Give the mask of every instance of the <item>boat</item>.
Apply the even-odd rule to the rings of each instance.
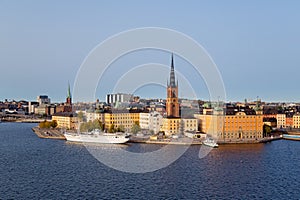
[[[292,140],[300,140],[300,135],[285,134],[283,134],[282,137],[283,139]]]
[[[129,139],[130,135],[121,132],[113,133],[103,133],[96,129],[90,132],[77,133],[73,133],[65,132],[64,135],[67,141],[77,142],[92,143],[111,144],[121,144],[125,143],[130,140]]]
[[[213,140],[215,139],[210,138],[206,138],[202,143],[202,144],[210,147],[217,148],[218,146],[218,144]]]

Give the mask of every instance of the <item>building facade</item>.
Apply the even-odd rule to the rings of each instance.
[[[263,135],[263,116],[261,110],[255,110],[248,107],[226,107],[226,115],[207,112],[207,114],[198,114],[194,116],[199,119],[201,132],[202,131],[210,135],[218,134],[217,135],[219,141],[229,142],[227,141],[255,140],[262,139]]]
[[[106,99],[106,103],[109,104],[113,104],[117,102],[121,103],[125,102],[129,102],[133,100],[133,96],[132,94],[118,93],[116,94],[107,94]]]
[[[68,129],[76,129],[78,126],[78,122],[77,115],[75,113],[69,112],[59,112],[61,113],[56,113],[53,115],[52,116],[52,120],[57,122],[57,128]]]
[[[126,131],[130,131],[133,125],[135,124],[139,124],[140,118],[140,112],[142,111],[136,110],[131,110],[133,111],[127,110],[114,110],[116,111],[108,112],[104,113],[104,119],[105,129],[110,129],[110,128],[113,124],[114,128],[118,128],[122,126],[125,130]]]
[[[276,116],[277,122],[277,128],[286,128],[286,114],[285,113],[279,114],[279,112]]]
[[[144,129],[151,130],[156,134],[160,131],[162,124],[163,119],[162,115],[158,112],[154,111],[155,112],[150,112],[140,113],[140,121],[139,123],[141,128]]]

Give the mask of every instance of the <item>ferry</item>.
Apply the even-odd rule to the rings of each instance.
[[[206,138],[202,143],[202,144],[210,147],[217,148],[218,146],[218,144],[211,138]]]
[[[295,135],[287,134],[283,134],[282,137],[283,139],[292,140],[300,140],[300,135]]]
[[[64,135],[67,141],[78,142],[96,143],[107,144],[122,144],[128,142],[129,140],[130,135],[121,132],[113,133],[105,133],[101,132],[98,130],[94,130],[90,132],[78,133],[73,133],[65,132]]]

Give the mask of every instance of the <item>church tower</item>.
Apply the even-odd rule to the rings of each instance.
[[[169,81],[167,83],[167,100],[166,104],[167,118],[180,118],[179,110],[178,95],[178,80],[176,83],[175,79],[174,64],[173,55],[172,53],[171,62],[171,68]]]
[[[70,88],[70,84],[68,84],[68,91],[66,100],[66,104],[68,105],[72,105],[72,100]]]

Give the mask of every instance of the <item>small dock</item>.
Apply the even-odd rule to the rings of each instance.
[[[152,144],[169,145],[200,145],[203,143],[199,140],[193,140],[189,138],[185,138],[171,139],[166,139],[150,140],[148,136],[148,138],[144,138],[134,137],[134,136],[130,138],[129,143],[139,143]]]
[[[40,138],[53,139],[57,139],[64,140],[66,139],[61,131],[57,129],[50,129],[35,127],[32,128],[32,129],[35,134]]]

